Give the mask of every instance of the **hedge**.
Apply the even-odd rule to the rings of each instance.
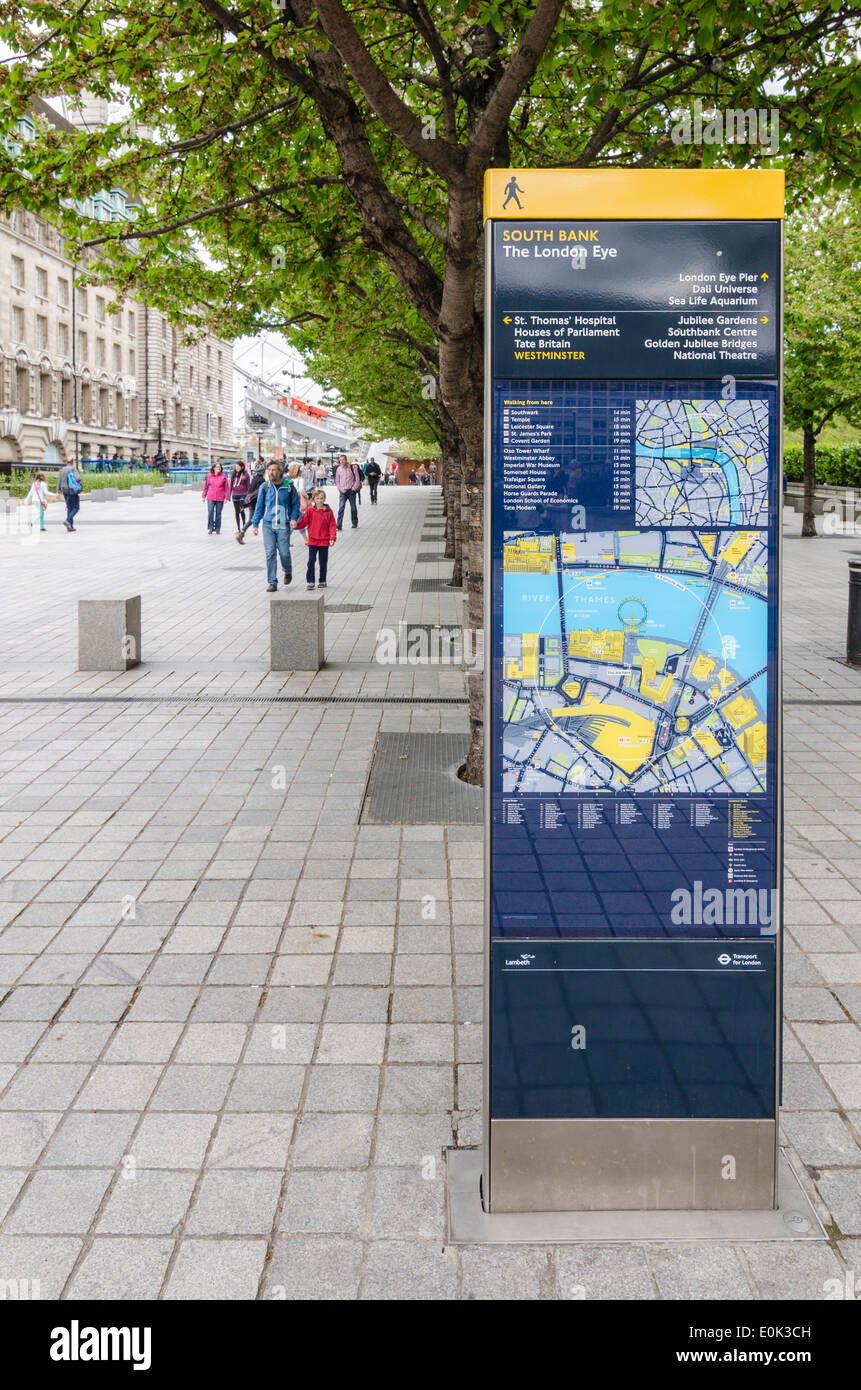
[[[149,484],[155,487],[162,487],[166,479],[158,470],[133,470],[135,471],[112,474],[100,474],[86,473],[82,474],[83,493],[87,493],[111,487],[121,490],[128,490],[134,485]],[[0,477],[0,489],[6,488],[13,498],[23,498],[28,492],[37,470],[35,467],[26,469],[14,468],[12,478]],[[56,492],[58,469],[41,469],[46,473],[49,492]]]
[[[839,445],[817,445],[815,452],[815,471],[817,483],[851,487],[861,487],[861,443]],[[784,464],[787,481],[803,481],[803,447],[798,445],[791,445],[784,448]]]

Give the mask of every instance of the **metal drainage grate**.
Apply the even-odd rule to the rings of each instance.
[[[428,593],[451,592],[462,593],[461,586],[453,586],[444,578],[415,578],[411,580],[409,592],[424,592]]]
[[[441,549],[439,552],[421,551],[416,554],[415,559],[417,563],[439,562],[447,559],[450,564],[453,557],[446,557]]]
[[[466,786],[457,779],[456,770],[465,760],[470,741],[465,733],[378,733],[359,820],[361,824],[395,825],[443,824],[458,825],[481,823],[483,812],[483,794],[480,788]]]
[[[330,604],[326,603],[325,608],[326,614],[338,614],[367,612],[371,610],[372,605],[343,603],[345,604]]]

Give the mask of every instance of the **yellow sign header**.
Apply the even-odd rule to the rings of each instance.
[[[738,220],[782,219],[784,215],[784,172],[777,170],[721,170],[567,169],[494,169],[486,171],[484,186],[484,218],[513,219],[581,218],[647,220],[719,219]]]

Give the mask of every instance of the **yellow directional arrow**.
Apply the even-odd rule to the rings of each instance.
[[[767,324],[769,320],[768,316],[765,316],[761,317],[760,321]]]
[[[507,316],[503,318],[503,323],[507,324],[511,322],[511,317]]]
[[[767,273],[762,273],[761,275],[761,279],[766,281],[769,277]]]

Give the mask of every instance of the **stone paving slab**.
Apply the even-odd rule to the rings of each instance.
[[[0,1278],[38,1279],[42,1298],[291,1299],[823,1299],[827,1282],[861,1268],[861,854],[861,675],[841,666],[847,538],[785,542],[787,691],[786,727],[786,1069],[783,1135],[830,1231],[830,1241],[802,1245],[444,1248],[445,1150],[480,1142],[482,845],[480,826],[358,825],[358,810],[378,734],[464,732],[464,705],[217,704],[222,693],[464,695],[462,670],[374,667],[374,635],[382,623],[457,621],[453,597],[410,593],[429,493],[383,491],[334,555],[339,597],[371,607],[331,620],[339,664],[308,679],[263,671],[268,616],[262,573],[227,570],[252,561],[226,533],[216,545],[205,536],[197,495],[118,501],[116,516],[168,517],[170,527],[86,525],[72,538],[55,527],[32,549],[0,536],[4,582],[2,695],[90,696],[86,703],[8,705],[0,762]],[[71,598],[136,574],[144,598],[144,666],[117,676],[74,672],[74,631],[56,598],[58,563]],[[203,704],[104,704],[97,696],[138,692],[204,696]],[[217,624],[207,619],[216,582],[226,597]]]

